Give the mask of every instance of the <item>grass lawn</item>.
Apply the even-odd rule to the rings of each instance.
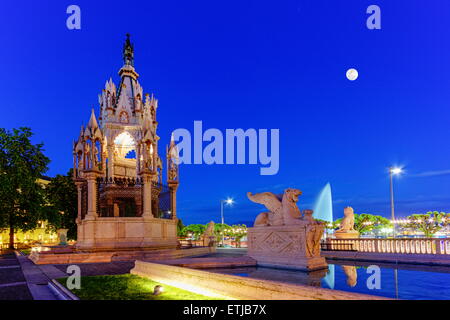
[[[21,249],[20,251],[25,255],[29,255],[31,253],[31,249]]]
[[[155,285],[161,284],[146,278],[130,274],[123,275],[103,276],[90,276],[81,278],[81,289],[76,289],[70,290],[82,300],[217,300],[217,298],[209,297],[167,285],[163,285],[164,289],[163,293],[157,296],[152,295]],[[57,280],[65,287],[67,278],[62,278]]]

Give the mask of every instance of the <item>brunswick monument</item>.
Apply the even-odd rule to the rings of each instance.
[[[176,225],[176,195],[178,184],[178,167],[174,158],[176,154],[173,140],[167,150],[167,187],[163,186],[162,160],[158,154],[157,116],[158,101],[154,97],[147,94],[144,101],[143,90],[138,81],[139,76],[134,67],[134,49],[128,36],[123,49],[124,66],[119,71],[121,81],[117,89],[111,79],[106,82],[105,88],[99,98],[100,114],[98,123],[93,110],[88,125],[82,128],[78,140],[74,144],[74,179],[78,189],[77,248],[83,249],[102,248],[175,248],[177,244]]]
[[[270,211],[260,213],[255,220],[254,227],[248,229],[248,255],[252,258],[256,260],[258,265],[272,267],[278,267],[311,271],[315,270],[324,269],[328,266],[324,258],[320,254],[320,241],[324,231],[324,226],[321,222],[317,221],[312,218],[313,210],[305,210],[301,213],[297,205],[298,197],[303,193],[299,190],[290,188],[285,190],[281,198],[270,192],[266,192],[255,194],[247,193],[248,198],[253,202],[262,204]]]
[[[177,249],[177,221],[176,196],[179,183],[178,154],[173,138],[166,149],[166,177],[167,185],[163,184],[163,161],[158,152],[159,137],[157,133],[157,117],[158,101],[153,95],[145,94],[138,80],[139,76],[134,67],[134,48],[128,34],[123,49],[124,66],[119,70],[121,81],[117,88],[111,79],[106,82],[105,88],[99,96],[99,113],[98,120],[93,109],[88,124],[81,127],[79,137],[73,144],[73,176],[78,192],[77,241],[75,247],[59,248],[48,248],[42,252],[41,256],[37,253],[30,257],[37,263],[45,253],[61,253],[60,257],[68,261],[96,261],[95,254],[101,251],[116,255],[120,251],[128,251],[130,256],[136,256],[136,253],[157,249]],[[68,259],[64,254],[78,255]],[[92,254],[83,258],[82,254]]]

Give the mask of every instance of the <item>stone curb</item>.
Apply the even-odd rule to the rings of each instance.
[[[48,283],[49,288],[53,291],[55,295],[57,295],[60,299],[58,300],[80,300],[79,297],[78,297],[62,285],[56,280],[52,278],[52,281]]]

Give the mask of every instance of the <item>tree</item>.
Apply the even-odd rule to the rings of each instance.
[[[218,223],[214,225],[214,234],[216,238],[216,243],[221,243],[222,241],[222,237],[229,236],[231,233],[231,228],[229,225],[220,223]]]
[[[240,247],[241,239],[245,236],[247,235],[247,226],[244,224],[240,225],[232,225],[231,227],[231,231],[226,235],[235,239],[236,245],[236,247]]]
[[[366,214],[354,214],[354,229],[361,234],[369,232],[373,230],[378,229],[384,228],[392,226],[390,220],[384,217],[378,215]],[[339,228],[342,218],[335,220],[333,224],[335,228]]]
[[[36,228],[43,215],[42,209],[45,203],[43,190],[42,186],[38,183],[38,179],[47,171],[47,167],[50,161],[43,153],[43,144],[32,144],[30,140],[32,133],[30,128],[25,127],[9,131],[0,127],[0,228],[9,228],[9,248],[14,249],[14,231],[21,230],[25,232]]]
[[[202,234],[203,234],[206,229],[206,226],[201,224],[192,224],[183,228],[182,233],[182,234],[186,235],[190,234],[193,236],[194,240],[198,240]]]
[[[66,175],[56,175],[45,188],[45,193],[47,202],[47,206],[45,208],[45,216],[49,226],[54,231],[61,229],[68,229],[67,237],[70,239],[76,240],[77,230],[76,220],[78,212],[78,195],[76,186],[72,178],[73,174],[73,169],[70,169]]]
[[[177,226],[177,236],[181,237],[187,235],[184,233],[184,229],[185,227],[181,219],[179,218],[178,217]]]
[[[430,211],[425,214],[413,214],[407,217],[407,223],[401,227],[406,228],[411,228],[415,230],[419,230],[424,233],[425,237],[429,238],[433,236],[433,235],[444,227],[450,224],[450,213],[447,213],[435,211],[433,212]]]

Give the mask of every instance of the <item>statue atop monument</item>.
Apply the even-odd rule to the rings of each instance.
[[[271,192],[264,192],[256,194],[249,192],[247,193],[247,197],[253,202],[262,204],[270,211],[260,213],[255,220],[254,227],[265,226],[275,226],[293,224],[298,224],[303,215],[301,213],[297,205],[298,198],[302,193],[299,189],[287,188],[281,197]]]
[[[320,243],[324,230],[324,224],[316,220],[312,217],[313,211],[308,209],[301,212],[297,205],[298,198],[302,193],[299,189],[287,188],[282,196],[278,196],[271,192],[264,192],[256,194],[247,193],[248,198],[253,202],[262,204],[270,211],[262,212],[256,217],[253,228],[249,228],[248,233],[248,255],[256,260],[259,266],[274,266],[287,268],[291,268],[310,271],[327,268],[327,264],[324,258],[320,254]]]
[[[340,228],[339,229],[335,231],[335,237],[338,238],[358,238],[359,236],[359,232],[354,229],[354,211],[352,207],[348,207],[344,208],[344,217],[341,222],[340,224]]]

